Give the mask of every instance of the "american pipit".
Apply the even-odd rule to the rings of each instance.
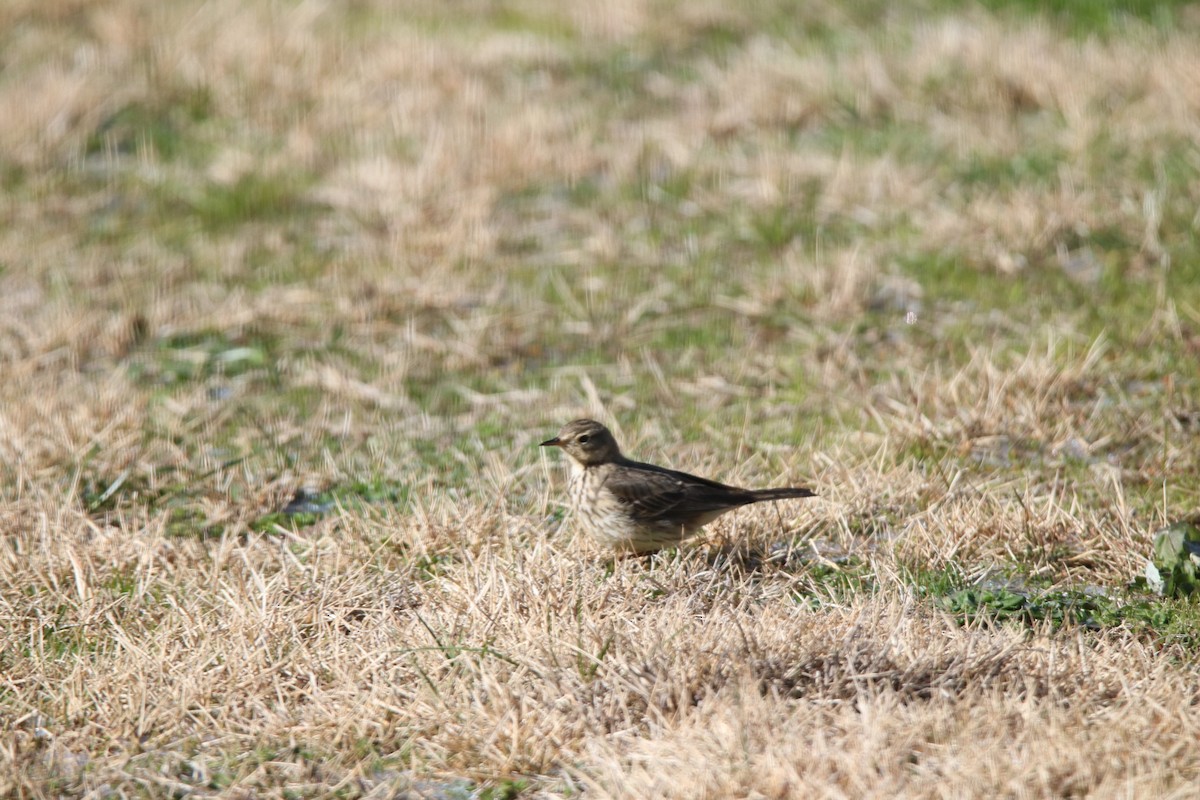
[[[601,544],[615,550],[638,553],[648,553],[680,543],[718,516],[737,507],[762,501],[815,496],[815,492],[806,488],[742,489],[666,468],[630,460],[624,456],[611,432],[601,423],[588,419],[579,419],[566,424],[555,437],[541,443],[542,447],[561,447],[570,457],[571,472],[568,487],[572,505],[590,535]]]

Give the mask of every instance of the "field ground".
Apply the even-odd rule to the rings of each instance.
[[[1157,3],[654,1],[463,0],[459,2],[11,0],[0,11],[0,796],[499,798],[1195,797],[1200,791],[1200,605],[1138,588],[1155,530],[1200,508],[1200,5]],[[579,536],[563,508],[562,457],[534,445],[584,413],[610,422],[632,455],[743,485],[811,484],[820,498],[760,505],[724,517],[696,543],[646,559],[610,560]]]

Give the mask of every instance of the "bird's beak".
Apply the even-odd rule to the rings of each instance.
[[[540,443],[539,447],[560,447],[564,444],[558,436]]]

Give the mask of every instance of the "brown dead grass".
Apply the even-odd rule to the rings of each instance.
[[[769,566],[747,572],[728,560],[706,561],[703,549],[645,564],[626,560],[607,574],[602,564],[539,538],[522,514],[417,508],[410,517],[353,521],[298,537],[258,537],[201,544],[164,539],[161,528],[98,527],[70,513],[32,524],[4,548],[4,575],[38,576],[35,584],[4,586],[6,619],[38,621],[19,635],[29,654],[6,669],[5,690],[37,704],[9,722],[10,791],[32,792],[52,778],[85,792],[128,787],[156,793],[175,780],[224,773],[247,792],[272,786],[404,784],[408,771],[375,773],[355,748],[403,754],[409,770],[489,779],[509,774],[542,775],[551,794],[580,783],[601,796],[864,795],[1128,793],[1184,792],[1196,773],[1180,743],[1195,737],[1196,678],[1162,650],[1122,635],[960,627],[889,586],[879,594],[813,611],[795,600],[796,575]],[[63,657],[45,650],[48,629],[81,642],[83,652]],[[286,744],[314,754],[301,761],[281,754],[260,765],[250,753]],[[414,573],[412,555],[439,553],[435,575]],[[115,572],[132,581],[124,595],[105,586]]]
[[[180,3],[44,1],[0,7],[0,252],[0,796],[453,796],[459,779],[544,797],[1192,797],[1199,777],[1195,650],[1143,631],[956,622],[912,587],[912,566],[982,578],[1013,567],[1057,585],[1121,586],[1141,569],[1153,530],[1196,500],[1195,376],[1159,376],[1116,339],[1170,373],[1182,354],[1199,353],[1200,296],[1162,296],[1138,329],[1095,338],[1076,307],[1039,320],[1016,310],[926,302],[926,287],[899,265],[914,254],[955,260],[956,273],[1033,280],[1059,266],[1094,229],[1134,243],[1118,279],[1162,288],[1183,234],[1163,225],[1200,196],[1196,180],[1161,167],[1168,143],[1194,140],[1200,113],[1200,54],[1190,31],[1073,40],[1044,23],[1003,21],[974,12],[915,20],[889,11],[885,28],[864,27],[842,6],[815,2],[790,11],[800,23],[839,31],[831,43],[772,33],[772,3],[455,4]],[[605,417],[635,455],[744,484],[812,482],[820,500],[738,511],[699,544],[646,561],[607,562],[558,520],[559,472],[532,445],[581,412]],[[405,487],[406,503],[338,510],[307,528],[253,527],[300,488],[380,480]],[[171,338],[208,331],[264,349],[270,365],[250,374],[168,380],[166,361],[205,355]],[[201,209],[249,178],[282,189],[295,214],[200,224]],[[953,171],[964,153],[1001,164],[1032,151],[1060,154],[1050,178],[972,184]],[[161,152],[148,133],[125,143],[106,126],[130,107],[172,126],[180,152]],[[764,218],[812,202],[796,234],[764,255],[755,243]],[[871,582],[843,591],[820,576],[850,560],[867,564]],[[1106,184],[1090,161],[1144,151],[1153,177],[1116,157]],[[692,54],[714,30],[734,34],[729,50]],[[172,116],[189,101],[204,106],[197,120]],[[595,201],[568,199],[593,185]]]

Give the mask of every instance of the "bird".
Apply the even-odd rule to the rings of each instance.
[[[758,489],[739,488],[679,471],[631,460],[623,455],[613,434],[601,423],[591,419],[577,419],[564,425],[556,436],[540,443],[540,447],[559,447],[569,456],[571,470],[567,488],[570,500],[585,529],[595,541],[613,551],[636,554],[646,554],[679,544],[724,513],[745,505],[764,501],[817,496],[813,490],[801,487]]]

